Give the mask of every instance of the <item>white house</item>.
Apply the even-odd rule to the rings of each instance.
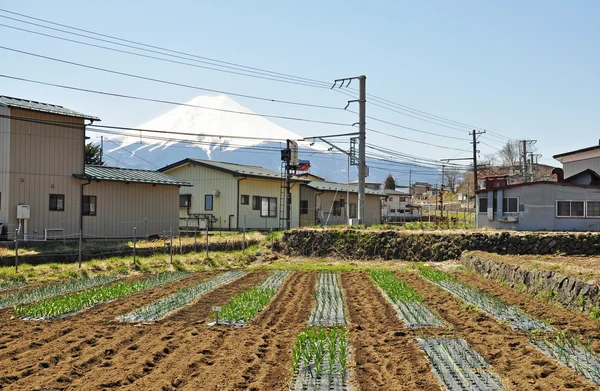
[[[384,191],[386,197],[383,198],[382,205],[382,217],[384,221],[392,222],[399,221],[414,221],[420,219],[420,206],[417,206],[410,203],[411,199],[411,195],[409,194],[394,190],[386,189]]]

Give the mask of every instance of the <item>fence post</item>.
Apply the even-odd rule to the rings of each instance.
[[[79,239],[78,256],[78,260],[79,268],[81,268],[82,260],[82,230],[80,230],[79,235]]]
[[[19,262],[18,255],[18,234],[19,230],[17,229],[16,228],[15,241],[15,272],[18,272],[18,266]]]
[[[243,239],[242,252],[245,253],[246,241],[246,215],[244,215],[243,235]]]
[[[275,250],[274,249],[274,237],[273,230],[272,228],[270,229],[271,233],[271,251]]]
[[[170,263],[172,266],[173,262],[173,243],[172,228],[170,228]]]
[[[137,239],[136,230],[137,230],[135,226],[133,229],[133,261],[134,267],[136,264],[136,243]]]
[[[145,239],[148,239],[147,222],[147,218],[144,218],[144,228],[145,232],[144,235]]]
[[[180,253],[181,254],[183,254],[182,240],[181,237],[182,235],[180,231],[179,239]]]
[[[197,252],[197,231],[198,230],[194,229],[194,252]]]
[[[166,255],[166,232],[167,231],[163,230],[163,254]]]
[[[208,258],[209,254],[209,243],[208,224],[206,224],[206,258]]]

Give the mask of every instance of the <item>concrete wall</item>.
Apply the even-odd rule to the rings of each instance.
[[[515,213],[504,213],[504,217],[512,217],[517,218],[518,222],[506,221],[499,221],[498,213],[493,214],[493,220],[489,220],[488,213],[477,213],[477,227],[489,227],[501,229],[529,230],[570,231],[600,231],[600,218],[556,218],[556,200],[600,200],[600,189],[584,188],[570,186],[546,184],[537,184],[539,185],[521,186],[497,191],[498,195],[503,192],[503,197],[517,197],[522,211]],[[479,199],[488,197],[487,193],[477,195],[477,211],[479,211]],[[487,205],[491,207],[491,201]]]
[[[0,117],[0,224],[6,225],[8,222],[9,194],[9,170],[10,154],[10,126],[11,122],[9,118],[4,118]],[[4,115],[6,116],[10,115],[10,109],[5,107],[0,107],[0,115]],[[8,230],[5,225],[4,230]]]
[[[31,206],[31,216],[27,228],[30,238],[44,236],[44,228],[62,228],[64,234],[75,234],[79,233],[80,182],[71,175],[84,173],[84,139],[83,119],[18,109],[10,109],[10,116],[29,118],[45,121],[52,121],[64,123],[57,125],[24,121],[13,118],[10,121],[10,147],[8,183],[8,198],[3,202],[8,210],[7,222],[9,234],[13,234],[18,226],[16,215],[17,204],[27,204]],[[49,211],[49,194],[63,194],[65,199],[65,211]],[[6,175],[4,181],[2,186],[6,186]]]
[[[108,238],[133,237],[133,228],[137,227],[137,237],[143,237],[148,235],[168,233],[171,227],[174,234],[178,234],[178,220],[179,190],[178,186],[173,186],[132,183],[104,181],[100,182],[94,182],[84,187],[84,195],[93,195],[97,197],[96,216],[84,216],[83,229],[84,237],[97,238]]]
[[[244,225],[244,216],[246,216],[245,229],[249,230],[279,228],[281,212],[280,197],[281,181],[276,179],[268,179],[235,177],[231,174],[207,167],[191,164],[186,164],[164,172],[192,184],[192,187],[181,187],[180,194],[192,194],[191,207],[187,208],[180,208],[180,226],[197,227],[197,220],[187,214],[205,214],[214,216],[217,220],[213,225],[213,229],[242,229]],[[260,210],[252,210],[252,196],[267,197],[275,197],[277,201],[277,217],[260,217]],[[292,227],[298,227],[299,219],[299,185],[295,183],[292,187]],[[205,211],[205,195],[212,194],[218,189],[219,196],[213,195],[213,211]],[[241,205],[241,195],[249,195],[249,201],[248,205]]]

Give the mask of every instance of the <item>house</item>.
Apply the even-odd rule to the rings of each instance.
[[[563,167],[552,170],[557,181],[541,181],[509,184],[507,176],[497,176],[485,178],[485,187],[477,192],[477,227],[485,226],[502,229],[568,231],[600,231],[600,176],[597,171],[600,167],[600,145],[555,155],[554,158],[563,163]]]
[[[281,173],[261,167],[225,162],[188,158],[159,169],[161,171],[189,183],[193,186],[181,189],[179,208],[180,227],[194,228],[202,226],[206,221],[209,229],[240,230],[244,228],[248,230],[263,230],[284,228],[284,221]],[[299,199],[300,187],[298,179],[293,179],[291,186],[291,227],[298,227],[300,207]]]
[[[380,182],[374,181],[365,181],[365,189],[368,189],[378,191],[383,190],[384,186],[384,184]],[[358,181],[351,181],[350,184],[353,185],[358,185]]]
[[[430,184],[425,182],[415,182],[412,187],[412,193],[416,198],[420,199],[424,199],[429,197],[433,195],[433,185]]]
[[[311,173],[299,173],[301,174],[296,174],[296,178],[310,180],[325,181],[325,179]]]
[[[392,222],[401,221],[417,221],[420,217],[420,211],[421,207],[410,203],[412,195],[395,190],[385,189],[384,192],[386,195],[382,202],[382,217],[384,221]]]
[[[157,172],[106,167],[86,166],[84,150],[86,126],[100,118],[70,110],[61,106],[4,96],[0,96],[0,228],[4,238],[13,239],[18,229],[20,238],[30,240],[57,237],[78,238],[81,232],[84,238],[119,238],[132,236],[135,226],[139,236],[168,232],[171,227],[177,232],[177,204],[179,188],[187,183]]]
[[[327,226],[344,224],[348,224],[350,219],[357,219],[358,190],[358,186],[354,184],[329,182],[323,181],[310,181],[309,183],[300,183],[300,226],[305,226],[322,225]],[[369,188],[365,188],[364,225],[371,225],[381,223],[381,200],[387,195],[381,190],[374,190]]]

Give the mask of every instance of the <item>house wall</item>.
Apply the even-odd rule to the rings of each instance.
[[[308,201],[308,210],[306,214],[299,214],[300,222],[300,226],[303,227],[316,225],[317,213],[315,206],[316,204],[316,194],[320,192],[302,185],[300,188],[300,200],[304,200]]]
[[[600,189],[584,188],[547,184],[540,184],[536,185],[523,186],[501,190],[503,197],[518,197],[521,212],[515,213],[505,213],[504,216],[513,216],[518,218],[519,222],[503,222],[498,220],[498,213],[493,213],[494,219],[490,221],[487,213],[477,213],[477,227],[490,227],[499,229],[530,230],[571,231],[600,231],[600,218],[556,218],[556,200],[600,200]],[[488,196],[487,192],[477,195],[477,211],[479,211],[479,200]],[[498,210],[507,208],[499,203]]]
[[[29,122],[10,118],[9,156],[8,197],[5,204],[8,211],[7,221],[9,234],[14,232],[17,227],[16,208],[18,204],[29,204],[31,208],[31,217],[27,223],[28,238],[43,237],[45,228],[62,228],[64,234],[75,234],[79,233],[80,181],[74,178],[72,174],[84,174],[84,121],[83,119],[12,108],[10,112],[10,116],[32,118],[47,121],[54,121],[64,123],[59,125]],[[65,211],[49,211],[49,194],[63,194],[65,198]],[[6,177],[4,175],[3,186],[6,186]],[[72,124],[75,128],[63,124]]]
[[[279,217],[281,213],[280,197],[281,181],[255,178],[234,177],[232,174],[199,165],[186,164],[164,172],[189,183],[193,187],[181,187],[180,194],[192,194],[191,207],[179,209],[180,221],[180,227],[197,227],[197,220],[187,214],[203,214],[212,215],[217,220],[213,225],[213,229],[242,229],[244,225],[244,216],[246,216],[246,230],[263,230],[272,228],[278,229],[280,224]],[[260,210],[252,210],[252,199],[254,195],[264,197],[275,197],[277,201],[277,217],[260,217]],[[292,187],[292,227],[297,227],[299,219],[299,185],[295,183]],[[212,194],[215,190],[219,190],[219,196],[213,196],[213,211],[205,211],[205,195]],[[241,205],[241,195],[249,195],[249,205]]]
[[[564,157],[559,159],[563,164],[563,168],[565,179],[571,176],[581,172],[589,168],[590,169],[600,174],[600,158],[599,153],[600,153],[597,149],[572,155]]]
[[[102,181],[100,182],[93,182],[84,187],[84,195],[93,195],[97,197],[96,216],[83,216],[83,229],[84,237],[95,238],[112,238],[133,237],[133,227],[137,227],[137,237],[144,237],[148,235],[169,233],[169,229],[173,228],[173,234],[177,236],[179,225],[178,212],[179,198],[179,186],[173,186],[118,182]]]
[[[342,209],[340,217],[333,215],[332,205],[334,201],[339,201],[343,199],[348,202],[358,204],[358,197],[357,193],[350,193],[350,197],[348,201],[346,192],[326,191],[322,193],[311,189],[308,190],[312,191],[312,197],[308,191],[302,193],[302,197],[307,196],[309,201],[309,212],[303,219],[304,226],[319,225],[325,225],[329,226],[334,225],[347,224],[347,209],[345,205]],[[377,195],[367,195],[365,197],[365,225],[381,224],[381,197]],[[312,213],[312,205],[316,205],[315,212],[317,213]],[[316,204],[315,203],[315,195],[316,197]]]
[[[6,224],[8,223],[9,193],[9,180],[10,144],[10,126],[11,122],[9,118],[0,117],[0,224],[4,224],[4,230],[7,230]],[[0,106],[0,115],[5,116],[10,116],[10,108]],[[3,234],[0,231],[0,236]]]

